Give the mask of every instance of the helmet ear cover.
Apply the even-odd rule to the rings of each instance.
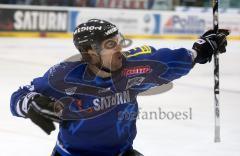
[[[87,62],[91,62],[91,57],[89,53],[85,52],[84,52],[80,54],[82,55],[82,61]]]
[[[87,50],[92,50],[92,49],[91,45],[84,45],[80,46],[76,46],[76,47],[80,53],[86,53],[89,51]]]

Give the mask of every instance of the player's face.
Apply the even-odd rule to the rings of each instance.
[[[123,56],[121,52],[122,52],[122,45],[119,43],[121,43],[121,39],[120,35],[118,35],[116,36],[111,38],[103,41],[103,43],[101,45],[102,50],[101,53],[100,53],[103,65],[105,67],[111,70],[111,71],[115,71],[121,68],[122,66],[122,58]]]

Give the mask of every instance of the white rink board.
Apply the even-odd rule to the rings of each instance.
[[[240,127],[239,123],[240,115],[240,106],[239,102],[240,98],[240,69],[240,59],[239,46],[240,42],[231,41],[227,49],[227,54],[220,56],[220,81],[221,95],[220,99],[221,119],[221,130],[222,142],[217,144],[213,143],[214,122],[213,109],[214,104],[213,97],[213,64],[201,65],[196,65],[189,75],[175,81],[173,89],[163,94],[149,97],[138,97],[140,109],[148,111],[155,110],[160,106],[162,110],[169,111],[184,111],[191,107],[192,109],[192,120],[179,121],[175,120],[140,120],[137,122],[138,128],[138,134],[134,143],[134,147],[146,156],[160,156],[158,155],[168,156],[240,156]],[[0,38],[0,68],[1,74],[0,78],[1,86],[0,90],[1,94],[0,102],[1,106],[0,113],[0,156],[32,156],[49,156],[55,144],[57,132],[55,132],[49,136],[45,135],[42,131],[28,120],[14,117],[10,114],[9,103],[10,95],[14,91],[21,85],[28,84],[34,77],[41,76],[49,67],[70,56],[77,53],[70,39],[26,39]],[[183,47],[191,48],[193,41],[189,40],[135,40],[133,45],[139,45],[148,44],[157,47],[168,47],[172,48]]]

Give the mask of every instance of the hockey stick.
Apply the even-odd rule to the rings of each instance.
[[[219,98],[219,53],[217,50],[214,54],[214,106],[215,124],[215,132],[214,141],[216,142],[220,142],[220,115]],[[218,15],[218,0],[212,0],[213,8],[213,24],[214,32],[217,33],[218,31],[218,22],[219,24]]]

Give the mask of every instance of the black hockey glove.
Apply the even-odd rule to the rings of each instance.
[[[63,106],[59,103],[57,103],[53,100],[49,98],[38,93],[32,92],[28,94],[21,100],[20,99],[19,106],[20,110],[22,113],[26,118],[30,118],[31,121],[37,125],[44,131],[49,135],[54,129],[55,131],[55,126],[53,122],[60,122],[59,114],[63,108]]]
[[[145,156],[136,150],[132,149],[131,149],[122,154],[122,156]]]
[[[225,29],[219,29],[218,33],[216,35],[213,30],[209,30],[202,35],[193,45],[192,49],[196,51],[197,52],[197,56],[194,61],[197,63],[203,64],[207,62],[210,62],[212,58],[212,55],[218,51],[220,52],[218,53],[222,53],[226,52],[227,40],[226,36],[227,37],[229,35],[230,31]]]

